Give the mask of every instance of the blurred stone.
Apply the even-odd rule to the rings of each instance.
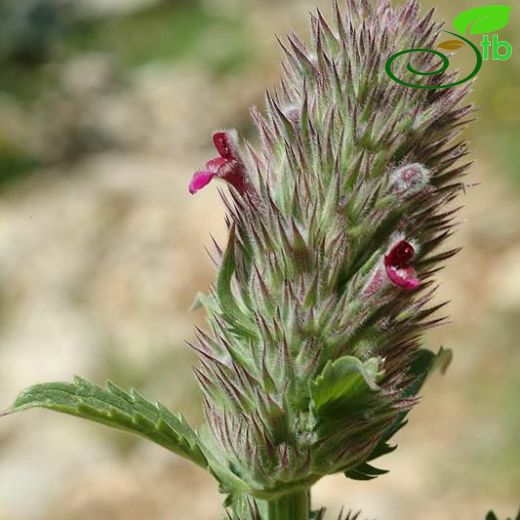
[[[85,53],[66,62],[62,65],[61,78],[62,86],[65,93],[76,96],[96,94],[109,88],[113,83],[115,79],[114,69],[115,65],[110,54],[98,53]]]
[[[250,72],[217,81],[209,71],[184,65],[175,66],[156,63],[139,68],[133,75],[133,89],[136,104],[144,107],[147,117],[148,128],[142,146],[151,152],[170,155],[179,158],[186,154],[187,150],[202,146],[211,147],[211,134],[215,129],[232,126],[239,126],[244,121],[249,122],[249,106],[256,103],[263,93],[263,87],[259,79],[262,71]]]
[[[97,97],[90,110],[86,112],[84,122],[86,127],[90,128],[103,137],[109,148],[122,148],[138,150],[149,140],[150,132],[150,116],[144,105],[130,92],[116,92]]]

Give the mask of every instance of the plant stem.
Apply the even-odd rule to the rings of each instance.
[[[308,520],[310,513],[310,494],[308,489],[296,491],[272,501],[264,501],[258,500],[257,504],[259,508],[262,520]]]

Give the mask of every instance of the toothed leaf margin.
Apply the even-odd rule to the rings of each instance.
[[[44,408],[86,419],[142,436],[181,456],[191,460],[201,466],[206,467],[207,461],[199,447],[197,435],[184,418],[171,412],[162,404],[149,402],[133,388],[128,393],[108,380],[105,389],[80,377],[75,377],[73,383],[63,382],[53,382],[34,385],[21,392],[7,413],[14,413],[33,408]]]

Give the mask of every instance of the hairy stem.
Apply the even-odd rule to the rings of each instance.
[[[258,506],[262,520],[308,520],[310,513],[310,491],[305,488],[271,501],[257,501]]]

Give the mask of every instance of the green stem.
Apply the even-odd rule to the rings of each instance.
[[[299,490],[271,501],[267,501],[257,500],[257,504],[259,509],[262,520],[309,520],[310,512],[310,494],[308,489]]]

